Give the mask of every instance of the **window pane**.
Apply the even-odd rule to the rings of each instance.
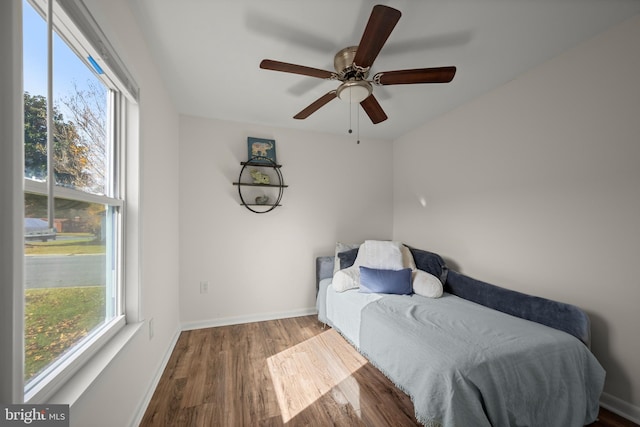
[[[107,147],[107,89],[88,67],[66,44],[56,33],[54,40],[54,65],[53,72],[54,104],[57,110],[55,115],[55,172],[56,184],[71,187],[96,194],[105,194]]]
[[[25,126],[25,178],[42,181],[46,180],[47,174],[46,141],[47,137],[46,112],[47,78],[47,46],[46,23],[34,9],[25,1],[23,5],[23,55]]]
[[[113,237],[109,234],[113,229],[115,210],[105,205],[55,198],[55,230],[48,229],[46,218],[46,196],[25,193],[25,364],[25,379],[27,383],[76,344],[115,316],[115,293],[110,276],[113,268],[109,254],[113,252]]]
[[[56,184],[96,194],[105,194],[108,176],[108,134],[107,130],[108,110],[108,89],[96,75],[93,69],[75,53],[58,34],[54,33],[53,95],[54,99],[54,173]],[[25,179],[47,180],[46,158],[46,142],[47,138],[46,115],[47,77],[47,41],[45,20],[25,1],[23,19],[24,29],[23,46],[25,102]]]

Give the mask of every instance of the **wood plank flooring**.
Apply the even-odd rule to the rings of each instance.
[[[323,328],[315,316],[302,317],[189,331],[181,334],[140,425],[145,426],[231,426],[414,426],[419,425],[414,417],[414,409],[410,399],[359,354],[333,329]],[[588,427],[626,427],[635,425],[606,410],[601,410],[600,420]]]

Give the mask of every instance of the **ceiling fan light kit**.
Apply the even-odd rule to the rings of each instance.
[[[295,119],[305,119],[336,97],[353,104],[358,102],[374,124],[387,120],[387,116],[375,97],[372,84],[379,85],[413,84],[422,83],[449,83],[453,78],[457,68],[452,66],[447,67],[415,69],[381,72],[375,74],[372,80],[368,79],[371,66],[380,52],[401,16],[401,11],[382,5],[374,6],[358,46],[349,46],[339,51],[334,57],[334,66],[336,73],[315,68],[266,59],[260,63],[260,68],[276,71],[285,72],[318,78],[341,81],[339,87],[325,94],[294,116]]]
[[[370,83],[366,81],[360,80],[362,81],[348,81],[341,84],[336,91],[337,97],[344,101],[351,103],[360,103],[370,96],[372,92],[372,87]]]

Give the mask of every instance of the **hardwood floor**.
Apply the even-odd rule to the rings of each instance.
[[[638,427],[638,424],[632,422],[604,408],[600,408],[599,420],[589,425],[589,427]]]
[[[181,334],[140,425],[145,426],[324,426],[417,426],[413,405],[408,397],[372,366],[333,329],[323,328],[314,315],[296,318],[187,331]],[[626,427],[635,425],[606,410],[601,410],[600,419],[589,427]]]

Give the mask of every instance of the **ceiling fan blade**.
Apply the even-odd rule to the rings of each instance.
[[[374,96],[372,94],[360,103],[360,104],[374,124],[380,123],[388,118],[380,105]]]
[[[456,72],[456,67],[452,66],[447,67],[415,69],[402,70],[377,73],[373,78],[374,82],[383,85],[412,84],[421,83],[447,83],[452,80]]]
[[[315,101],[307,107],[294,116],[294,119],[305,119],[313,113],[332,100],[336,97],[336,91],[334,90],[327,93]]]
[[[373,9],[368,22],[366,26],[355,56],[353,62],[360,67],[366,68],[371,66],[402,15],[400,11],[384,5],[376,5]]]
[[[328,71],[310,67],[293,64],[277,61],[265,59],[260,62],[260,68],[269,70],[285,72],[326,79],[330,79],[335,76],[335,73]]]

